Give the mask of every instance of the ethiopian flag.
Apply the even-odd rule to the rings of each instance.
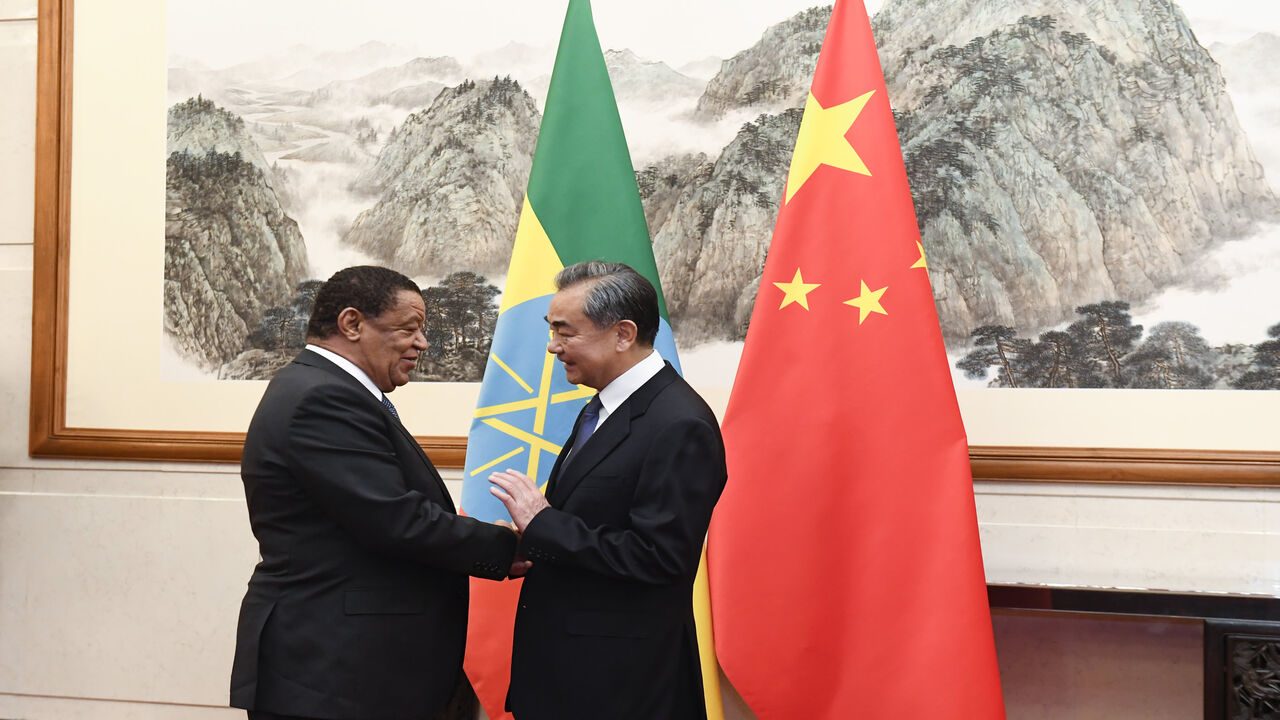
[[[489,493],[489,473],[505,468],[519,469],[544,486],[563,442],[569,437],[576,416],[594,390],[567,383],[562,367],[546,349],[550,331],[544,319],[554,290],[553,277],[563,267],[590,259],[626,263],[646,277],[658,291],[661,324],[654,347],[679,370],[679,364],[629,152],[592,17],[589,0],[570,0],[554,67],[491,350],[468,440],[461,506],[465,514],[488,522],[510,519],[504,507]],[[513,620],[521,581],[494,582],[473,579],[465,670],[490,719],[502,718],[509,679]],[[714,699],[715,718],[719,717],[718,669],[703,656],[709,705]],[[702,619],[708,617],[706,601],[696,607]],[[710,649],[709,629],[701,646]],[[699,621],[699,636],[709,623]]]

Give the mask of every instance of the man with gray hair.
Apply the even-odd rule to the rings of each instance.
[[[556,277],[556,288],[546,318],[552,330],[548,350],[562,362],[568,381],[598,390],[584,409],[553,467],[544,496],[527,476],[511,469],[491,475],[492,492],[505,504],[522,536],[519,552],[532,561],[522,588],[515,624],[511,682],[506,704],[518,720],[704,720],[705,709],[692,605],[692,589],[709,520],[727,479],[723,441],[714,413],[653,347],[660,320],[656,292],[647,279],[625,264],[590,261],[564,268]]]

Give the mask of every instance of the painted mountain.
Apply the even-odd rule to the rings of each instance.
[[[1248,233],[1258,220],[1274,218],[1278,205],[1237,119],[1217,63],[1196,40],[1179,8],[1164,0],[1110,0],[1090,3],[1032,2],[1013,5],[985,0],[959,4],[935,3],[940,14],[926,25],[905,2],[888,3],[876,19],[908,167],[944,332],[952,340],[989,323],[1039,329],[1070,318],[1074,307],[1106,298],[1136,303],[1181,278],[1214,243]],[[950,30],[943,38],[934,37],[938,27]]]
[[[365,252],[384,263],[411,275],[441,275],[460,270],[502,274],[506,270],[529,174],[540,115],[531,97],[511,78],[496,78],[478,83],[469,81],[440,93],[428,109],[412,115],[395,130],[372,168],[356,180],[355,188],[379,199],[356,218],[342,242]]]
[[[931,271],[941,322],[948,341],[962,343],[981,325],[1003,325],[1035,331],[1069,320],[1078,306],[1104,299],[1137,303],[1179,279],[1217,242],[1248,233],[1258,221],[1276,218],[1277,202],[1239,124],[1218,65],[1195,38],[1178,7],[1163,0],[1041,1],[1011,4],[993,0],[889,0],[874,22]],[[708,170],[694,171],[669,211],[655,213],[654,244],[678,335],[686,342],[742,336],[743,308],[758,281],[798,117],[772,114],[748,125]],[[795,88],[794,62],[760,75],[768,60],[807,44],[820,24],[811,10],[766,32],[759,44],[727,62],[708,87],[737,89],[704,96],[703,107],[768,107],[784,94],[753,93],[752,88]]]
[[[718,72],[709,82],[697,105],[697,117],[706,120],[722,117],[728,111],[741,108],[778,109],[803,106],[816,66],[816,62],[831,11],[831,6],[812,8],[768,29],[757,44],[725,61]]]
[[[289,298],[308,272],[306,249],[296,223],[283,210],[272,188],[272,172],[244,129],[244,121],[200,97],[170,108],[166,184],[164,311],[165,332],[178,353],[206,370],[214,370],[246,349],[248,335],[266,309]]]
[[[1274,35],[1208,51],[1200,45],[1177,5],[1166,0],[888,0],[873,22],[895,112],[945,338],[976,376],[1019,383],[1009,352],[1045,369],[1064,353],[1131,354],[1159,377],[1167,353],[1221,368],[1150,386],[1234,386],[1264,352],[1251,346],[1209,346],[1187,322],[1142,335],[1139,312],[1179,285],[1216,286],[1230,281],[1215,259],[1236,238],[1252,238],[1278,218],[1276,198],[1263,173],[1273,147],[1254,152],[1248,139],[1273,135],[1275,102],[1268,78],[1280,55]],[[217,370],[238,352],[277,352],[293,346],[314,281],[345,265],[372,262],[391,265],[451,296],[493,299],[488,278],[504,273],[522,202],[553,51],[512,43],[465,61],[369,42],[343,54],[304,50],[215,70],[177,61],[170,72],[170,223],[178,240],[167,255],[166,318],[180,355],[223,376],[254,377],[269,363],[253,361]],[[818,6],[764,30],[758,43],[727,59],[710,58],[677,70],[624,49],[605,56],[628,137],[676,335],[684,348],[743,338],[761,275],[785,174],[830,9]],[[467,378],[482,367],[478,326],[469,329],[466,362],[437,358],[427,375],[438,380],[465,364]],[[1127,347],[1088,348],[1100,322],[1132,327]],[[203,247],[200,222],[215,223],[213,203],[225,203],[229,229]],[[277,276],[250,289],[226,267],[240,263]],[[249,182],[261,188],[261,203],[237,188]],[[1070,326],[1079,336],[1044,338]]]

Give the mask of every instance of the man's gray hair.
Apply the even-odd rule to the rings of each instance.
[[[656,290],[649,280],[626,264],[593,260],[578,263],[564,268],[555,277],[556,289],[563,290],[587,282],[592,283],[584,300],[583,313],[598,328],[607,327],[622,320],[630,320],[638,326],[637,341],[643,346],[652,348],[659,326],[659,313]]]

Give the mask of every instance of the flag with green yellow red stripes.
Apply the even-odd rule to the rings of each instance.
[[[679,371],[676,349],[628,148],[592,17],[589,0],[569,0],[489,357],[468,439],[461,506],[465,514],[489,522],[509,519],[506,510],[489,491],[488,474],[506,468],[519,469],[543,486],[580,409],[595,391],[568,383],[561,365],[546,350],[550,332],[545,319],[558,270],[583,260],[602,260],[626,263],[650,280],[657,290],[661,321],[655,347]],[[473,581],[465,670],[490,719],[508,717],[503,708],[510,673],[511,629],[521,582]],[[723,718],[712,644],[704,571],[701,567],[694,599],[710,720]]]

